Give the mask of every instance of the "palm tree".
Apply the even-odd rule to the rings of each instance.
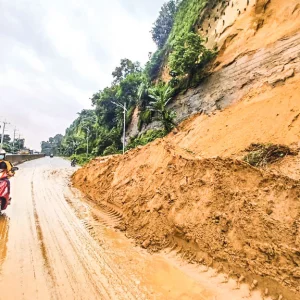
[[[152,111],[156,112],[158,114],[159,118],[163,125],[166,132],[170,132],[175,125],[174,120],[176,116],[175,112],[167,108],[168,103],[172,100],[172,88],[166,85],[159,85],[149,89],[149,97],[154,100],[149,103],[149,109]]]

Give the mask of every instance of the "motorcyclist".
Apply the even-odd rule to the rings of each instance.
[[[8,161],[6,159],[6,152],[4,149],[0,149],[0,180],[4,180],[7,181],[9,193],[10,193],[10,183],[9,179],[14,176],[15,173],[14,173],[12,164]]]
[[[1,166],[0,170],[5,170],[6,176],[6,177],[10,178],[10,177],[14,176],[14,172],[12,170],[13,166],[10,162],[6,160],[6,151],[4,149],[0,149],[0,162]],[[3,174],[2,176],[4,177],[5,175]],[[1,180],[1,176],[0,178]]]
[[[75,157],[71,160],[71,166],[76,166],[77,160]]]

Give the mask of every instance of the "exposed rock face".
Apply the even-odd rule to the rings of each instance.
[[[286,79],[290,78],[300,71],[300,32],[290,37],[281,39],[269,47],[264,48],[252,53],[242,54],[231,62],[225,67],[209,76],[198,88],[189,90],[186,94],[178,97],[171,106],[177,113],[178,122],[192,114],[202,111],[206,114],[218,109],[223,109],[232,104],[240,99],[251,90],[258,88],[265,84],[273,86],[284,83]]]
[[[264,85],[275,86],[283,84],[287,79],[296,75],[299,71],[300,33],[300,5],[298,0],[283,1],[279,0],[235,0],[225,4],[221,1],[212,2],[201,15],[197,24],[198,32],[204,39],[208,38],[206,46],[212,49],[216,44],[219,48],[219,54],[217,58],[217,65],[210,75],[195,89],[191,89],[183,95],[176,97],[170,106],[176,110],[178,122],[197,112],[209,113],[216,110],[221,110],[230,105],[239,101],[248,93]],[[153,123],[142,129],[144,131],[157,127],[158,123]],[[162,78],[168,80],[167,67]]]

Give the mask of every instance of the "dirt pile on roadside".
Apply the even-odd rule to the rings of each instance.
[[[185,257],[192,261],[203,262],[217,268],[221,266],[225,272],[231,270],[236,274],[244,274],[249,280],[255,278],[264,286],[275,292],[280,290],[290,299],[298,299],[288,291],[300,292],[300,182],[284,176],[275,175],[252,167],[240,161],[228,158],[216,158],[202,159],[163,140],[159,140],[145,147],[131,151],[124,156],[115,156],[108,158],[94,160],[84,168],[76,172],[72,179],[75,185],[96,202],[109,205],[124,216],[121,227],[142,246],[154,251],[167,247],[181,247]]]
[[[167,247],[177,251],[187,260],[206,264],[237,277],[245,276],[249,283],[257,279],[259,289],[268,288],[271,294],[293,300],[300,299],[300,154],[284,157],[273,149],[274,156],[262,156],[264,169],[256,169],[236,158],[243,158],[245,149],[251,144],[282,144],[292,149],[300,147],[300,103],[299,99],[300,89],[298,32],[299,28],[299,3],[295,0],[284,2],[280,0],[259,0],[239,16],[235,22],[221,35],[220,44],[226,42],[217,59],[218,66],[210,78],[195,90],[191,90],[177,99],[174,107],[183,117],[202,111],[186,120],[164,139],[133,150],[124,155],[95,159],[85,167],[77,171],[73,177],[74,185],[86,194],[96,203],[107,206],[122,216],[122,222],[118,227],[136,240],[139,245],[153,252]],[[266,158],[275,164],[265,166]],[[287,153],[289,148],[282,147],[282,153]]]

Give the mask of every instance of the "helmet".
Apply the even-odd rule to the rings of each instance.
[[[0,160],[4,160],[6,155],[6,151],[4,149],[0,149]]]

